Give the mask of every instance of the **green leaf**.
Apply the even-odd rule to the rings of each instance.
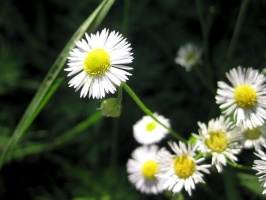
[[[61,145],[63,145],[67,143],[73,139],[77,134],[81,133],[95,123],[99,121],[102,117],[101,113],[98,111],[91,115],[86,119],[78,124],[68,131],[63,133],[59,136],[54,139],[54,141],[42,142],[36,142],[28,141],[20,145],[17,145],[13,151],[12,155],[9,159],[20,159],[24,157],[29,155],[36,154],[51,150]],[[0,135],[0,139],[1,141],[1,137]]]
[[[11,158],[21,159],[26,156],[28,155],[37,154],[41,152],[47,151],[53,147],[53,145],[52,143],[34,142],[27,142],[21,147],[19,147],[15,148],[12,154],[12,156]]]
[[[90,126],[98,121],[102,118],[102,116],[101,112],[97,111],[98,112],[92,113],[94,114],[90,115],[91,116],[80,123],[78,124],[74,127],[60,136],[56,138],[55,137],[55,142],[57,145],[64,144],[69,141],[71,141],[72,138],[79,133],[83,132],[85,130]]]
[[[263,187],[262,187],[260,182],[258,180],[258,176],[244,173],[238,173],[237,176],[238,177],[240,181],[240,185],[241,185],[257,195],[262,196],[260,197],[265,197],[265,195],[262,195],[263,189]]]

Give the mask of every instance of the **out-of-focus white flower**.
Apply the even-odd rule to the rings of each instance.
[[[143,116],[142,118],[133,125],[133,133],[135,140],[141,144],[142,144],[146,145],[159,142],[160,141],[169,133],[168,130],[158,123],[153,119],[149,116]],[[169,120],[160,115],[159,115],[156,113],[154,113],[154,115],[161,123],[170,128],[170,124]]]
[[[181,46],[177,53],[175,60],[176,63],[185,68],[186,71],[190,71],[192,67],[196,65],[201,63],[201,59],[202,51],[200,48],[193,44],[189,43],[187,45]]]
[[[163,190],[163,182],[161,178],[155,176],[159,169],[158,162],[157,164],[156,158],[158,151],[164,152],[168,151],[163,148],[159,149],[159,147],[155,145],[150,145],[152,146],[143,146],[139,147],[133,151],[132,156],[132,158],[128,160],[127,165],[127,172],[129,173],[129,177],[128,177],[130,182],[135,185],[135,187],[143,193],[150,194],[157,194],[162,192]]]
[[[260,150],[259,149],[257,153],[254,154],[260,158],[260,160],[255,160],[254,163],[253,167],[251,168],[259,172],[256,173],[257,176],[259,176],[259,181],[260,181],[262,186],[264,189],[262,193],[262,194],[266,194],[266,156],[264,152]]]
[[[266,148],[266,125],[264,125],[262,126],[250,128],[252,129],[248,128],[247,128],[242,131],[243,135],[243,139],[244,147],[247,148],[255,148],[255,150],[261,149],[262,146],[265,146]]]

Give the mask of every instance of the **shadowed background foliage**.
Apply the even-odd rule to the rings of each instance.
[[[103,118],[97,111],[101,101],[85,98],[80,100],[79,91],[75,93],[73,88],[68,88],[66,72],[62,71],[63,82],[16,147],[11,160],[5,164],[0,173],[0,199],[60,200],[71,199],[77,200],[142,199],[166,199],[164,195],[150,196],[140,194],[127,180],[126,163],[131,153],[138,145],[132,135],[132,125],[144,115],[131,98],[124,92],[121,118]],[[117,0],[98,30],[105,28],[118,31],[124,35],[132,45],[134,56],[132,76],[127,83],[150,109],[169,118],[173,129],[188,139],[192,132],[197,133],[197,121],[205,122],[214,117],[219,117],[220,111],[215,103],[214,94],[204,87],[194,70],[187,72],[173,61],[179,47],[189,42],[204,46],[202,30],[197,3],[192,0]],[[19,120],[55,59],[78,27],[99,4],[100,0],[30,0],[26,1],[12,0],[0,0],[0,151],[4,148]],[[240,65],[244,67],[252,66],[257,69],[266,68],[265,56],[266,44],[266,4],[265,0],[250,1],[246,13],[235,50],[230,62],[226,63],[226,56],[233,33],[241,2],[232,0],[220,1],[198,1],[204,18],[205,31],[209,28],[207,40],[208,59],[203,58],[203,64],[197,68],[204,71],[207,64],[212,68],[211,77],[214,89],[218,80],[223,80],[225,70]],[[245,198],[257,199],[262,197],[248,186],[235,173],[236,169],[228,167],[224,175],[214,172],[206,177],[207,186],[198,186],[191,199],[241,199]],[[240,157],[240,162],[252,166],[253,153],[246,150]],[[236,196],[227,196],[230,191],[227,186],[229,178]],[[184,192],[184,196],[178,195],[171,199],[189,198]],[[167,146],[166,139],[159,145]],[[169,134],[168,140],[175,140]],[[249,189],[239,193],[244,187]],[[78,125],[73,132],[68,132]],[[92,116],[92,121],[86,120]]]

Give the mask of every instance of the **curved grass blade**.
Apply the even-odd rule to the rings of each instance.
[[[50,151],[56,148],[64,146],[71,143],[72,142],[74,137],[83,132],[91,126],[96,123],[101,119],[102,119],[102,115],[101,112],[97,111],[81,122],[66,132],[65,132],[59,136],[56,137],[53,141],[45,142],[40,142],[26,141],[25,144],[21,145],[20,144],[16,146],[10,158],[11,159],[23,159],[23,157],[48,151]]]
[[[106,15],[109,10],[113,4],[115,0],[104,0],[95,10],[83,23],[74,34],[69,41],[57,58],[47,74],[35,95],[22,117],[14,131],[12,136],[3,151],[0,158],[0,170],[5,162],[10,156],[14,148],[20,139],[36,117],[41,110],[44,105],[40,106],[43,101],[48,93],[49,90],[55,82],[55,80],[59,73],[62,69],[67,59],[69,52],[75,45],[75,41],[80,39],[84,34],[87,29],[95,29],[100,23]]]

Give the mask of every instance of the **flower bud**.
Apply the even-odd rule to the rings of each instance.
[[[119,117],[121,112],[121,103],[118,98],[111,98],[107,99],[102,102],[100,107],[99,110],[101,110],[103,116],[108,117]]]

